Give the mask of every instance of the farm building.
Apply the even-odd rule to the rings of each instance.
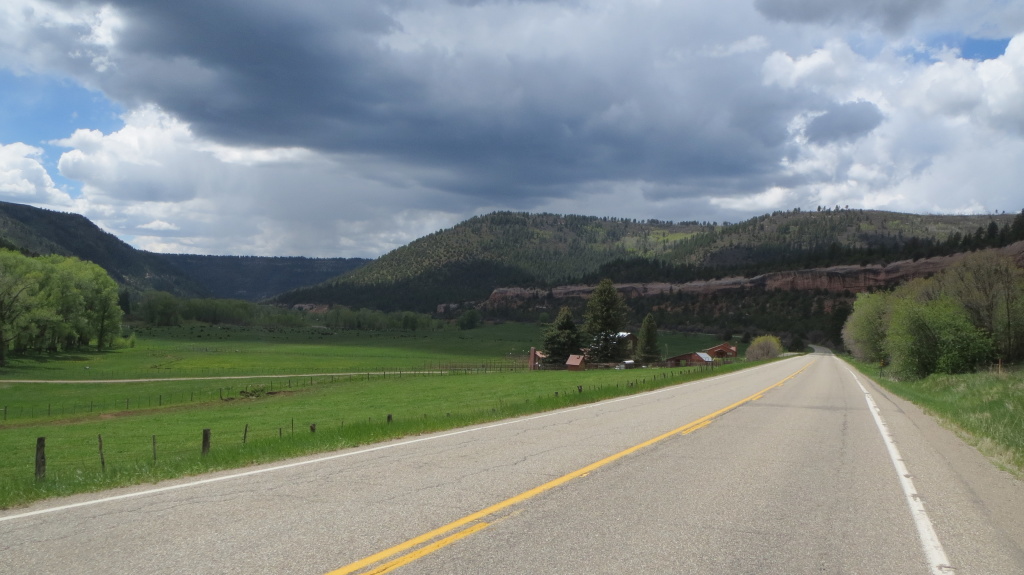
[[[736,347],[730,343],[726,342],[704,350],[704,352],[714,358],[722,358],[737,357],[738,353]]]
[[[570,355],[566,363],[567,369],[570,371],[581,371],[586,370],[586,363],[584,355]]]
[[[684,354],[668,358],[667,362],[669,367],[693,366],[706,365],[711,365],[714,363],[714,359],[708,354],[704,352],[693,352]]]
[[[547,355],[541,351],[537,350],[535,347],[531,347],[528,360],[529,370],[535,370],[540,368],[540,364],[546,359],[547,359]]]

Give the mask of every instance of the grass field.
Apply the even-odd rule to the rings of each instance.
[[[139,333],[136,348],[37,361],[19,360],[0,380],[0,453],[0,507],[5,508],[43,498],[234,467],[547,410],[668,385],[707,375],[693,370],[666,369],[529,372],[522,369],[525,351],[541,339],[537,325],[507,324],[468,331],[379,334],[328,334],[310,330],[278,331],[182,328]],[[671,354],[705,348],[720,342],[714,337],[664,334],[663,341]],[[46,437],[46,480],[34,479],[36,440]],[[101,382],[114,377],[207,378],[152,381]],[[204,428],[211,431],[211,450],[205,457],[200,453]],[[16,383],[17,379],[74,381]],[[210,379],[229,375],[240,379]]]
[[[920,406],[927,412],[939,419],[1001,467],[1019,477],[1024,478],[1024,370],[1020,369],[953,375],[933,375],[921,380],[911,381],[896,381],[888,378],[877,367],[846,358],[863,372],[892,392]]]

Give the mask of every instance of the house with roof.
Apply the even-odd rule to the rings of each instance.
[[[669,367],[697,366],[714,365],[714,359],[708,354],[704,352],[690,352],[692,353],[683,354],[668,358],[667,363]]]
[[[714,358],[726,358],[737,357],[738,354],[737,347],[728,342],[726,342],[704,350],[702,351]]]
[[[567,369],[570,371],[582,371],[586,370],[586,361],[584,355],[580,354],[581,355],[570,355],[566,363]]]

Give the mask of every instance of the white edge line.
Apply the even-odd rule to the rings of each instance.
[[[916,526],[922,547],[929,565],[932,575],[950,575],[955,573],[919,496],[903,459],[887,426],[881,416],[880,411],[869,391],[864,387],[856,373],[851,368],[847,368],[862,391],[871,413],[884,442],[895,469]]]
[[[642,393],[629,395],[574,407],[557,410],[496,423],[472,427],[450,432],[352,451],[242,472],[113,496],[47,508],[6,516],[0,516],[0,523],[20,519],[83,507],[161,493],[273,472],[353,456],[430,441],[442,439],[463,434],[491,429],[584,409],[588,409],[611,403],[636,399],[700,383],[705,383],[732,376],[742,372],[738,371],[709,378],[697,380]]]

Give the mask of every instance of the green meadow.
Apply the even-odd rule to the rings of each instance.
[[[679,383],[713,374],[690,369],[595,370],[580,372],[524,370],[528,348],[542,343],[539,326],[509,323],[465,331],[333,333],[320,329],[270,330],[200,326],[139,331],[133,347],[107,352],[15,360],[0,378],[0,453],[0,509],[40,499],[237,467],[538,412]],[[661,342],[671,355],[706,348],[721,342],[714,336],[661,334]],[[46,476],[35,479],[36,444],[39,437],[45,437]],[[210,450],[202,454],[203,430],[209,430]],[[750,364],[737,364],[716,369],[715,374]]]

